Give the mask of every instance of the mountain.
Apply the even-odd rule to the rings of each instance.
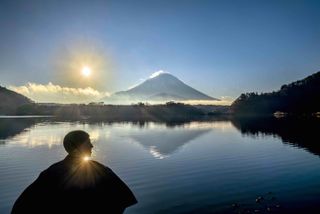
[[[0,114],[15,114],[17,109],[22,106],[28,104],[32,104],[33,102],[33,101],[26,97],[13,91],[12,91],[0,86]]]
[[[121,91],[115,93],[109,97],[103,100],[107,102],[111,101],[124,101],[135,102],[139,101],[143,102],[147,101],[150,102],[154,101],[159,102],[165,102],[174,100],[176,101],[199,100],[220,100],[207,95],[187,85],[180,80],[174,76],[168,73],[162,73],[149,79],[138,85],[126,91]]]
[[[267,93],[258,94],[256,93],[251,93],[241,94],[239,98],[234,101],[231,106],[232,111],[237,114],[272,114],[278,111],[293,114],[302,114],[307,113],[307,114],[320,112],[320,72],[317,72],[301,80],[291,83],[287,85],[283,85],[278,91]]]

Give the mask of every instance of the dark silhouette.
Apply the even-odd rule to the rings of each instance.
[[[297,147],[302,148],[316,155],[320,156],[320,145],[317,141],[320,130],[320,121],[318,118],[308,117],[299,117],[301,118],[293,117],[276,118],[274,117],[234,117],[231,121],[234,126],[243,134],[250,136],[267,135],[272,135],[281,139],[284,144],[289,144]]]
[[[68,154],[64,160],[54,164],[40,174],[40,176],[22,193],[13,206],[12,213],[123,213],[125,208],[137,203],[135,196],[123,181],[109,168],[95,161],[84,159],[91,155],[92,145],[89,136],[86,132],[78,130],[68,133],[65,137],[63,143]]]
[[[6,88],[0,86],[0,101],[1,99],[0,106],[0,114],[5,115],[10,115],[15,114],[17,113],[17,109],[25,105],[32,105],[34,102],[30,99],[20,94]]]
[[[43,121],[43,119],[41,118],[1,118],[0,121],[0,140],[5,140],[13,137],[21,133],[27,129],[28,128],[38,123]]]
[[[287,85],[283,85],[279,91],[268,93],[263,93],[259,94],[255,93],[250,93],[242,94],[232,103],[231,108],[233,112],[237,114],[254,115],[263,115],[272,114],[278,111],[282,112],[286,112],[292,114],[310,114],[314,113],[319,112],[320,108],[320,72],[318,72],[305,78]]]

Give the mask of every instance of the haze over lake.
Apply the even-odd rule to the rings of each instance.
[[[153,123],[149,122],[131,123],[111,123],[100,121],[58,121],[48,118],[18,118],[12,119],[0,119],[0,213],[9,213],[14,201],[25,187],[31,183],[41,172],[52,164],[64,158],[66,154],[61,144],[64,136],[68,131],[79,129],[87,131],[90,135],[94,145],[93,159],[97,160],[113,169],[128,185],[136,195],[139,203],[127,209],[125,213],[235,213],[243,208],[267,212],[267,208],[271,208],[272,212],[309,213],[318,213],[317,203],[320,197],[320,169],[319,148],[314,137],[320,130],[319,120],[296,122],[281,120],[264,120],[264,125],[258,125],[257,121],[227,120],[180,123]],[[258,196],[262,196],[266,199],[261,204],[255,203]],[[241,207],[231,207],[237,203]]]

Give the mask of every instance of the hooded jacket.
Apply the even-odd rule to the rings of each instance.
[[[125,183],[109,168],[95,161],[90,160],[84,161],[78,158],[69,155],[63,160],[54,164],[42,172],[39,176],[31,185],[26,188],[16,201],[12,209],[12,214],[29,213],[108,213],[112,214],[123,213],[125,208],[137,203],[135,196]]]

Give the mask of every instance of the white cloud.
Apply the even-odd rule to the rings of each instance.
[[[149,78],[153,78],[159,76],[161,74],[166,73],[170,73],[162,70],[158,70],[160,71],[157,71],[150,75]]]
[[[206,105],[231,105],[234,100],[232,97],[227,96],[223,96],[219,98],[221,100],[194,100],[180,101],[187,104],[195,105],[199,104]]]
[[[50,82],[45,85],[43,84],[31,83],[30,82],[23,86],[9,86],[9,89],[26,96],[37,102],[44,102],[67,103],[86,103],[96,101],[106,96],[111,95],[107,92],[101,92],[94,89],[90,87],[82,88],[77,88],[63,87],[59,85],[55,85]]]

